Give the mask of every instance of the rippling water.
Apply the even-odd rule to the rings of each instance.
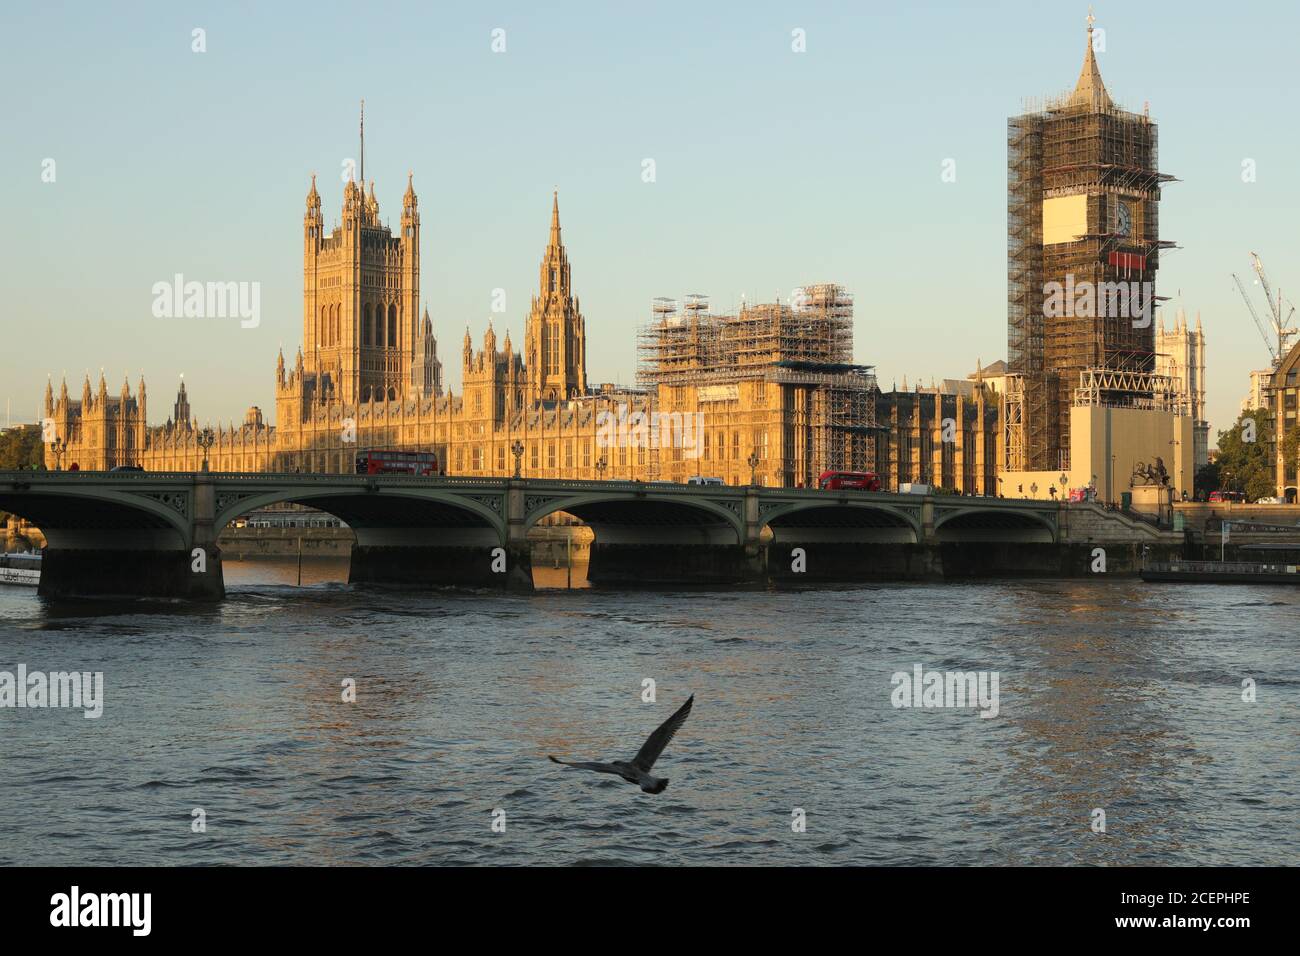
[[[298,588],[294,563],[229,563],[229,599],[214,608],[151,604],[47,606],[29,589],[0,588],[0,669],[104,671],[106,704],[98,721],[67,710],[0,709],[0,864],[654,863],[787,864],[1293,864],[1300,856],[1298,589],[1076,581],[890,586],[796,592],[409,594],[357,590],[326,580],[340,568],[311,562]],[[892,708],[890,676],[920,663],[930,669],[999,671],[1000,713]],[[649,796],[615,778],[561,769],[546,754],[592,759],[631,758],[647,734],[692,692],[695,712],[654,769],[672,780],[664,795]],[[658,703],[641,703],[642,679],[657,681]],[[1241,680],[1258,682],[1257,702],[1241,702]],[[341,702],[343,679],[357,680],[357,702]],[[191,832],[192,809],[206,811],[207,833]],[[1106,810],[1106,833],[1089,829],[1094,807]],[[793,809],[806,811],[807,832],[792,832]],[[505,810],[505,833],[491,829],[496,809]]]

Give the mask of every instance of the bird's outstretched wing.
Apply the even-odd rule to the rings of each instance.
[[[607,763],[595,762],[574,762],[561,760],[548,754],[549,759],[555,763],[574,768],[579,769],[612,774],[620,774],[619,770],[613,766]]]
[[[631,762],[635,766],[648,773],[658,758],[690,714],[693,702],[693,694],[686,702],[651,735]]]

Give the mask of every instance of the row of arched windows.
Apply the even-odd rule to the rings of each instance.
[[[394,302],[387,305],[368,303],[363,308],[361,342],[362,346],[383,347],[400,347],[398,307]],[[340,304],[321,306],[317,338],[320,347],[325,348],[335,347],[341,344]]]
[[[374,402],[393,401],[397,399],[397,391],[395,387],[390,387],[385,391],[383,386],[365,386],[362,388],[361,399],[363,403],[374,401]]]
[[[396,347],[400,345],[398,333],[398,310],[395,303],[388,304],[387,308],[382,304],[367,303],[363,308],[362,333],[361,344],[365,346],[384,347]]]
[[[320,325],[317,332],[317,340],[321,347],[326,348],[338,345],[340,338],[340,308],[337,304],[321,306]]]

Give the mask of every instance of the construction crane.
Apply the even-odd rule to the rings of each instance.
[[[1275,298],[1259,256],[1251,252],[1252,266],[1264,291],[1269,309],[1271,322],[1265,322],[1259,315],[1248,296],[1245,286],[1235,272],[1232,276],[1247,307],[1264,340],[1272,359],[1272,363],[1275,368],[1286,355],[1292,338],[1296,336],[1297,330],[1289,325],[1296,311],[1295,306],[1283,298],[1280,290]],[[1283,313],[1288,305],[1289,309],[1284,319]],[[1272,337],[1276,335],[1276,344]]]

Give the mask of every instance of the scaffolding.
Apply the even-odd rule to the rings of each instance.
[[[1074,392],[1073,405],[1079,407],[1105,406],[1138,408],[1172,412],[1176,415],[1185,417],[1191,415],[1190,398],[1180,378],[1159,373],[1099,368],[1092,368],[1081,373],[1078,386]]]
[[[1019,436],[1008,435],[1007,454],[1017,453],[1028,470],[1055,469],[1069,464],[1069,410],[1078,388],[1107,383],[1098,399],[1116,405],[1141,406],[1151,393],[1124,389],[1151,384],[1142,374],[1155,371],[1154,314],[1154,280],[1161,250],[1175,245],[1159,239],[1158,206],[1162,184],[1174,178],[1158,171],[1157,127],[1146,114],[1130,113],[1111,104],[1108,97],[1080,97],[1077,91],[1008,120],[1008,370],[1021,376]],[[1083,198],[1084,232],[1065,239],[1044,236],[1045,202],[1066,196]],[[1051,288],[1063,292],[1064,313],[1046,308]],[[1133,376],[1084,376],[1092,370],[1140,373]],[[1082,308],[1075,309],[1074,290],[1087,290],[1081,300]]]
[[[812,480],[822,470],[868,470],[872,465],[876,382],[873,367],[853,364],[853,298],[841,285],[813,284],[797,290],[791,301],[748,305],[734,315],[710,312],[707,296],[685,295],[680,310],[676,299],[661,297],[653,300],[650,321],[638,330],[638,384],[644,388],[669,389],[681,399],[683,389],[694,388],[697,401],[738,400],[740,382],[759,382],[777,387],[780,401],[766,405],[781,415],[783,473],[790,484]],[[746,426],[755,424],[755,410],[735,407],[728,411],[715,406],[715,414],[743,419]]]

